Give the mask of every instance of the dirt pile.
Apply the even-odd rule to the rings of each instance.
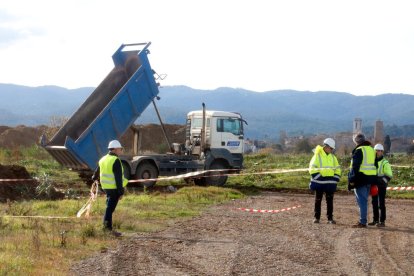
[[[147,125],[139,125],[135,126],[140,133],[140,137],[141,141],[139,142],[140,152],[138,153],[146,153],[150,152],[163,153],[168,150],[167,142],[163,133],[160,125],[154,124],[149,124]],[[169,139],[170,139],[170,143],[179,143],[184,144],[185,140],[185,126],[181,125],[167,124],[165,126],[165,130]],[[132,129],[128,129],[128,131],[122,136],[120,140],[122,144],[125,148],[127,152],[132,152],[133,148],[134,138],[134,133]]]
[[[8,165],[4,166],[0,164],[0,202],[4,202],[8,199],[11,200],[26,199],[33,198],[38,182],[32,178],[25,168],[17,165]],[[9,181],[12,180],[20,180],[18,181]]]
[[[12,128],[4,126],[0,126],[0,147],[5,148],[24,147],[28,147],[33,145],[38,144],[40,136],[47,130],[47,126],[29,127],[25,126],[21,125],[22,126],[17,126]]]

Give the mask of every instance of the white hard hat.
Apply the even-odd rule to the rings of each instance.
[[[377,150],[384,151],[384,148],[382,144],[377,144],[374,146],[374,150]]]
[[[108,145],[108,149],[122,148],[122,146],[118,140],[113,140],[111,141],[110,141]]]
[[[335,149],[335,141],[331,138],[326,138],[323,142],[324,145],[327,145],[332,148]]]

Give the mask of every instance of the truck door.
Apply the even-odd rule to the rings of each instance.
[[[226,148],[232,153],[243,153],[244,146],[243,127],[242,121],[238,118],[232,118],[228,117],[226,118],[222,117],[218,117],[216,122],[217,140],[212,147],[222,148]]]

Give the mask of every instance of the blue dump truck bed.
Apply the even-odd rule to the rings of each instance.
[[[150,43],[137,43],[135,44],[124,44],[113,54],[112,58],[115,66],[106,77],[87,99],[45,146],[46,150],[62,165],[76,170],[94,170],[100,158],[107,153],[107,145],[110,140],[117,139],[130,127],[159,93],[157,84],[147,56]]]

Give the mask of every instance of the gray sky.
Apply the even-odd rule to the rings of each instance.
[[[374,95],[386,93],[401,93],[414,94],[414,21],[412,1],[378,1],[294,0],[285,1],[273,0],[145,0],[120,0],[116,1],[96,0],[16,0],[12,1],[0,0],[0,82],[31,86],[54,85],[70,88],[89,86],[97,87],[113,67],[111,56],[122,43],[151,42],[149,58],[153,68],[159,73],[164,73],[168,75],[161,85],[185,85],[198,89],[213,89],[220,87],[242,88],[259,92],[282,89],[316,91],[325,90],[347,92],[357,95]]]

